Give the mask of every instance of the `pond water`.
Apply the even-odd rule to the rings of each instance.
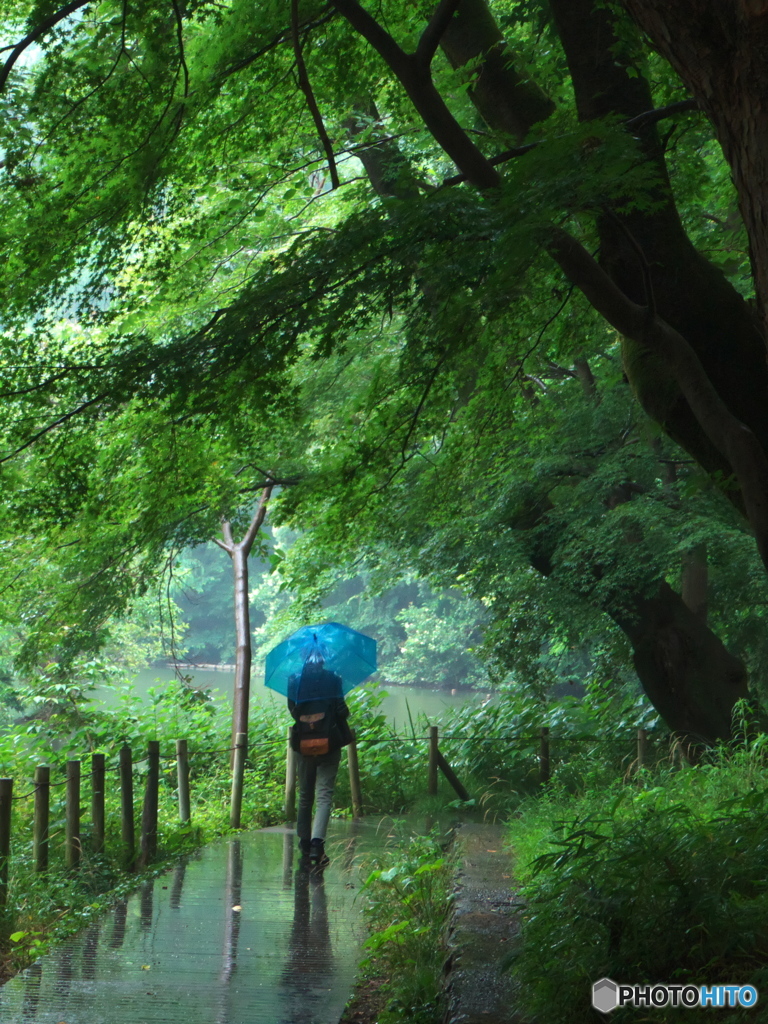
[[[459,707],[471,702],[479,706],[488,695],[480,691],[462,690],[454,692],[433,690],[419,687],[384,686],[385,695],[381,707],[391,725],[399,732],[410,732],[409,712],[418,730],[417,718],[423,713],[432,723],[449,708]],[[234,683],[234,673],[226,671],[184,669],[182,673],[191,677],[192,683],[195,687],[217,691],[217,697],[225,704],[231,705]],[[137,694],[145,696],[151,687],[161,686],[174,678],[174,670],[169,667],[154,667],[141,670],[133,676],[132,683]],[[251,688],[251,702],[273,703],[282,710],[285,706],[285,698],[264,687],[262,676],[254,675]],[[122,690],[103,685],[94,692],[93,699],[112,707],[119,702]]]

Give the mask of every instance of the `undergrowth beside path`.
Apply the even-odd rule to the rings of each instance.
[[[630,783],[593,777],[590,786],[573,796],[555,782],[544,796],[524,802],[508,833],[517,856],[517,874],[522,884],[523,944],[512,966],[520,981],[526,1010],[533,1024],[579,1024],[597,1019],[591,1004],[592,983],[606,976],[621,984],[752,985],[768,999],[768,769],[766,736],[712,755],[706,763],[639,773]],[[612,1024],[645,1019],[658,1023],[713,1020],[713,1010],[666,1006],[643,1012],[631,1007],[617,1008],[611,1015]],[[728,1024],[765,1019],[765,1008],[717,1009],[717,1019]]]
[[[446,954],[445,931],[451,904],[451,867],[444,850],[448,840],[436,831],[429,834],[403,837],[395,844],[384,847],[363,887],[364,911],[371,934],[365,943],[366,955],[361,964],[361,977],[341,1024],[396,1024],[399,1020],[413,1024],[438,1024],[443,1019],[442,978]]]

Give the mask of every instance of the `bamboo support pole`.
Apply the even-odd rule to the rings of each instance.
[[[142,812],[139,863],[140,867],[146,867],[155,857],[157,849],[158,802],[159,790],[159,767],[160,753],[158,741],[148,741],[148,768],[144,800]]]
[[[642,728],[638,728],[637,733],[637,768],[639,769],[643,768],[646,760],[648,731]]]
[[[291,822],[296,820],[296,775],[297,767],[295,754],[290,743],[291,727],[288,727],[288,738],[286,746],[286,767],[284,801],[284,814],[286,822]]]
[[[356,743],[356,737],[353,730],[353,737],[347,748],[347,754],[353,818],[359,818],[363,816],[363,807],[359,768],[358,754]]]
[[[0,782],[0,907],[5,907],[7,901],[10,855],[11,829],[11,820],[13,779],[3,778]]]
[[[189,823],[191,819],[190,789],[189,780],[190,775],[189,768],[188,745],[186,739],[176,739],[177,778],[179,818],[182,823]]]
[[[50,788],[50,767],[46,765],[38,765],[35,770],[34,822],[33,831],[33,853],[34,871],[39,872],[45,871],[48,867],[49,849]]]
[[[237,732],[235,742],[231,795],[230,828],[241,828],[241,818],[245,762],[247,750],[247,734],[243,732]]]
[[[438,726],[429,726],[429,751],[428,782],[427,791],[429,795],[436,795],[438,790]]]
[[[65,864],[67,868],[73,869],[79,866],[81,853],[80,830],[80,798],[81,764],[80,760],[71,760],[66,762],[65,839]]]
[[[91,758],[91,812],[93,828],[93,853],[98,854],[104,853],[105,837],[105,756],[101,753],[92,753]]]
[[[121,820],[121,836],[124,849],[125,863],[129,868],[133,865],[135,848],[135,835],[132,766],[132,754],[130,746],[124,745],[120,751]]]
[[[540,731],[539,771],[541,784],[545,784],[549,781],[550,775],[550,758],[549,735],[549,728],[543,726]]]
[[[461,800],[466,801],[470,800],[470,795],[458,778],[443,754],[438,749],[437,756],[437,763],[440,769]]]

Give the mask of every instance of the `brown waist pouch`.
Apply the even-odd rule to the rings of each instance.
[[[299,750],[302,755],[317,756],[329,753],[329,739],[326,737],[306,738],[300,740]]]

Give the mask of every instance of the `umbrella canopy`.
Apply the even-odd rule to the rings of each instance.
[[[328,622],[322,624],[302,627],[267,653],[264,685],[298,702],[343,696],[377,670],[376,651],[376,640],[349,627],[335,622]]]

